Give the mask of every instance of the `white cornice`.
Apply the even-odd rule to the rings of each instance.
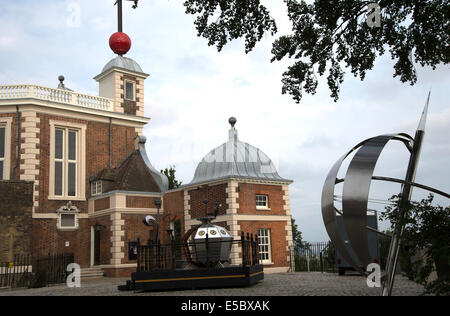
[[[96,211],[92,212],[94,213],[89,213],[89,218],[95,218],[113,214],[132,215],[157,215],[158,211],[156,208],[110,208],[98,211]],[[160,212],[160,216],[162,216],[164,212],[164,210],[160,209],[159,212]]]
[[[146,79],[149,75],[150,74],[143,73],[139,73],[130,71],[123,68],[115,67],[114,67],[98,75],[93,78],[94,80],[99,81],[110,74],[115,71],[122,73],[126,75],[134,76],[139,78]]]
[[[12,110],[9,106],[14,106],[19,105],[21,110],[25,109],[37,112],[37,113],[52,114],[70,117],[73,118],[73,112],[77,112],[77,118],[98,121],[100,116],[105,119],[99,121],[101,121],[108,122],[109,118],[116,120],[116,123],[120,125],[126,122],[130,122],[123,125],[130,125],[134,126],[136,125],[141,126],[147,124],[150,120],[150,118],[114,112],[100,110],[54,102],[29,98],[22,99],[0,100],[0,113],[8,113]]]
[[[285,215],[263,215],[241,214],[228,214],[226,215],[220,215],[215,218],[212,222],[233,221],[268,221],[272,222],[287,221],[291,220],[291,216]],[[185,220],[185,225],[193,226],[194,225],[201,224],[200,220],[195,219]]]
[[[111,191],[103,193],[98,195],[92,196],[89,197],[88,200],[93,200],[93,201],[115,195],[127,196],[131,196],[152,197],[162,197],[162,194],[157,192],[147,192],[135,191],[131,191],[113,190],[115,191]]]
[[[178,188],[170,190],[165,193],[175,192],[185,190],[191,190],[194,188],[200,187],[204,185],[209,185],[209,186],[222,184],[227,183],[231,181],[241,183],[259,184],[270,185],[290,185],[294,181],[290,180],[283,181],[277,180],[251,179],[249,178],[227,177],[229,178],[225,178],[209,181],[192,184],[183,185]]]

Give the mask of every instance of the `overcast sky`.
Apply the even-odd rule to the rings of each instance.
[[[141,0],[138,10],[132,10],[129,2],[124,5],[124,30],[132,39],[132,48],[126,56],[135,60],[150,77],[145,82],[145,115],[152,119],[144,129],[150,160],[158,170],[175,164],[178,178],[185,183],[191,182],[197,163],[211,150],[228,140],[229,116],[235,116],[240,139],[259,148],[271,158],[282,177],[294,180],[290,188],[292,213],[306,241],[328,241],[321,216],[320,201],[322,185],[331,167],[340,156],[364,139],[386,133],[403,132],[414,135],[429,90],[432,90],[427,127],[416,182],[450,192],[450,109],[449,104],[450,66],[441,66],[433,70],[416,65],[418,80],[416,85],[403,84],[393,76],[393,63],[388,55],[380,57],[363,82],[351,75],[348,70],[337,104],[332,100],[324,77],[320,81],[317,94],[313,96],[305,94],[300,104],[296,104],[290,96],[281,94],[281,76],[292,60],[270,63],[271,44],[276,37],[289,32],[290,25],[285,16],[284,2],[265,1],[278,23],[279,33],[274,37],[267,36],[249,55],[244,54],[244,41],[234,41],[218,53],[215,47],[208,47],[206,40],[198,37],[193,25],[194,18],[185,14],[182,0]],[[98,84],[93,78],[114,55],[108,45],[109,36],[117,30],[117,18],[113,0],[39,0],[0,1],[0,84],[35,84],[57,88],[59,74],[65,75],[67,87],[82,93],[98,95]],[[389,144],[382,155],[374,174],[400,178],[404,177],[408,155],[400,144]],[[399,193],[399,185],[374,183],[370,195],[371,199],[385,200],[393,194]],[[413,199],[425,198],[427,192],[415,189]],[[436,202],[448,206],[450,201],[436,197]],[[371,203],[370,207],[382,210],[383,204]]]

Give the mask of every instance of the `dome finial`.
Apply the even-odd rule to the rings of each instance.
[[[228,121],[232,128],[233,126],[234,128],[234,124],[235,125],[237,121],[235,117],[230,117]]]
[[[61,75],[57,77],[59,78],[57,79],[61,82],[58,85],[58,89],[66,90],[70,91],[74,91],[66,87],[64,83],[65,77],[62,75]]]

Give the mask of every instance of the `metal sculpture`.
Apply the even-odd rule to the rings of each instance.
[[[417,165],[423,139],[430,95],[429,95],[417,130],[414,138],[404,133],[382,135],[367,139],[357,145],[340,158],[332,167],[325,181],[322,192],[322,215],[328,235],[343,258],[358,271],[364,274],[364,269],[370,262],[367,235],[367,211],[371,181],[378,180],[402,183],[402,187],[400,207],[400,218],[404,219],[407,211],[405,207],[409,202],[413,186],[420,187],[449,198],[449,194],[414,182]],[[405,180],[375,176],[373,174],[378,159],[387,143],[394,140],[402,142],[410,153],[410,158],[406,174]],[[391,295],[395,274],[395,269],[397,264],[400,241],[404,226],[403,220],[400,220],[392,236],[385,276],[383,280],[383,288],[382,295]],[[334,205],[335,191],[335,185],[344,181],[342,204],[342,211],[337,210]],[[337,178],[341,165],[348,156],[356,151],[349,165],[344,179]],[[336,214],[343,216],[345,229],[348,236],[349,248],[342,237],[343,233],[338,228]]]
[[[220,226],[212,224],[212,220],[216,218],[213,216],[199,218],[202,222],[202,223],[196,232],[194,239],[197,262],[207,266],[213,267],[224,262],[229,262],[233,238],[228,230]]]

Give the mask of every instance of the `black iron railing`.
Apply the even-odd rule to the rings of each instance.
[[[68,276],[71,272],[66,271],[68,265],[74,262],[74,253],[64,253],[62,254],[49,254],[45,256],[34,258],[30,255],[15,255],[12,261],[0,263],[0,288],[36,287],[42,287],[55,284],[65,283]]]
[[[243,232],[241,232],[242,254],[243,260],[243,264],[244,266],[251,265],[255,265],[259,263],[260,259],[259,250],[258,237],[257,235],[253,236],[253,234],[251,234],[247,233],[246,239]]]
[[[171,243],[169,244],[151,243],[151,242],[147,245],[138,245],[137,264],[137,271],[170,271],[175,269],[176,257],[175,253],[176,251],[176,245]]]
[[[200,267],[220,267],[228,264],[246,266],[255,265],[260,263],[258,237],[248,234],[246,238],[242,232],[240,240],[227,240],[217,241],[210,238],[206,238],[201,242],[197,241],[181,243],[172,242],[167,244],[153,243],[151,242],[147,245],[137,245],[137,272],[150,271],[172,271],[178,268],[184,263],[188,263]],[[233,251],[242,253],[241,258],[235,262],[231,262],[226,254]]]
[[[74,263],[74,253],[62,253],[60,254],[56,254],[44,256],[37,258],[33,263],[33,281],[31,285],[33,287],[40,287],[47,286],[52,284],[56,284],[65,283],[68,276],[71,272],[67,271],[68,264]]]
[[[31,264],[31,255],[15,255],[12,261],[0,263],[0,288],[11,288],[26,287],[30,286],[32,265]]]
[[[295,271],[309,271],[307,272],[320,271],[322,272],[327,271],[334,271],[336,267],[335,266],[335,252],[333,244],[330,242],[306,242],[300,247],[294,248],[295,267]]]

